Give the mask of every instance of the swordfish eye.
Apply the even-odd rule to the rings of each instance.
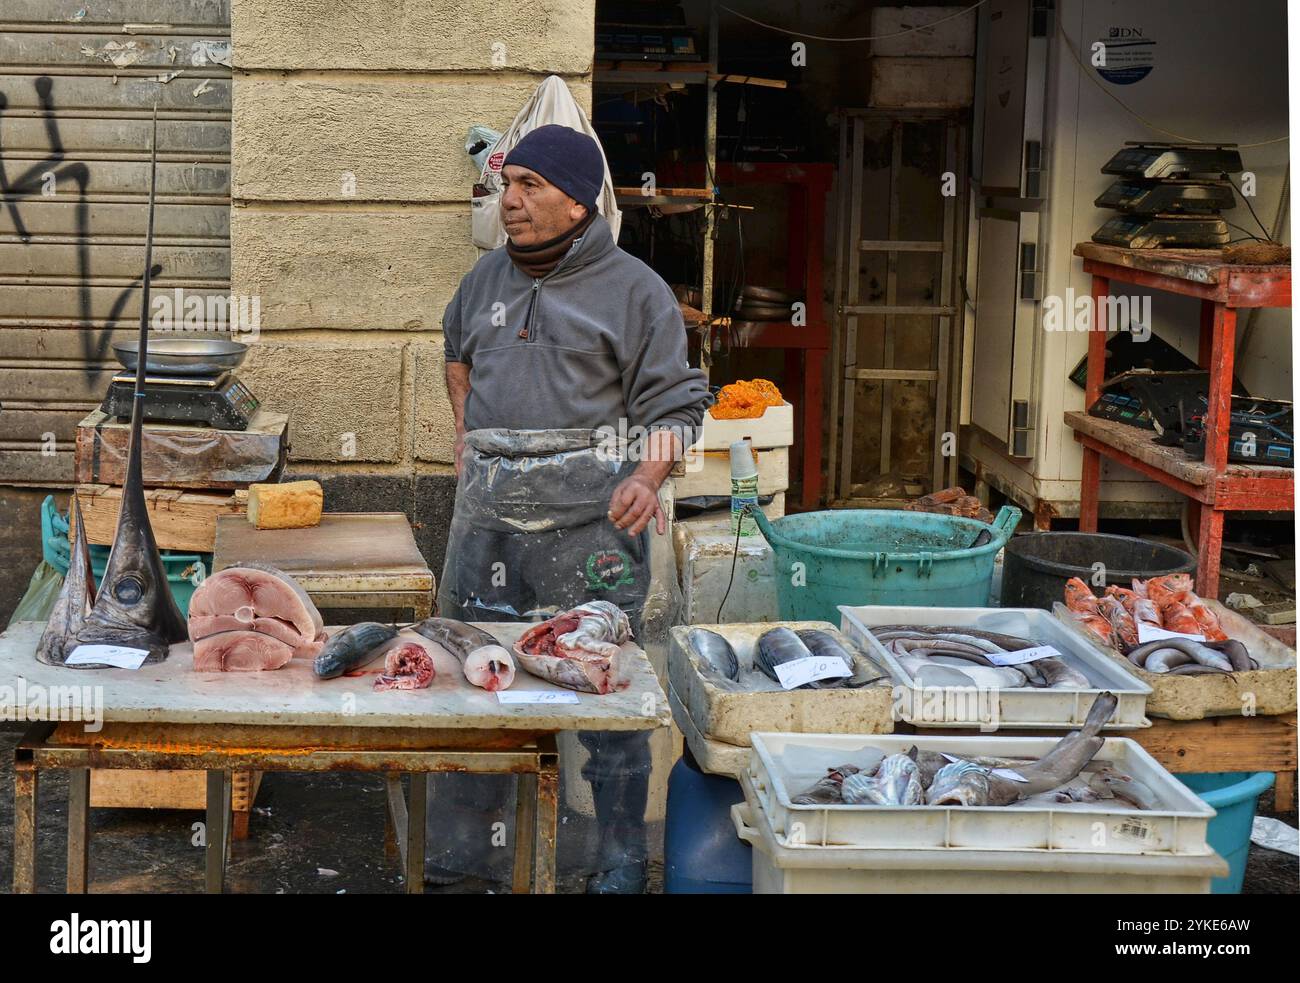
[[[144,586],[138,577],[127,575],[116,581],[113,587],[113,595],[116,600],[123,605],[130,606],[139,602],[143,596]]]

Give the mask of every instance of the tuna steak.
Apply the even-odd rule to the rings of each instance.
[[[194,643],[194,670],[200,672],[272,670],[281,668],[293,658],[294,649],[284,643],[268,635],[253,631],[229,631],[207,636]]]
[[[191,638],[197,639],[222,630],[251,630],[264,632],[294,647],[316,639],[324,629],[322,616],[304,590],[288,575],[272,567],[249,564],[224,569],[207,578],[193,594],[189,610]]]

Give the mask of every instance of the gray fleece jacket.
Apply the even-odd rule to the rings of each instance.
[[[697,438],[704,411],[711,401],[704,374],[688,365],[685,329],[677,301],[665,282],[645,264],[616,246],[605,218],[598,216],[551,273],[535,280],[514,267],[503,246],[484,255],[462,280],[443,317],[446,360],[470,365],[470,392],[465,405],[465,429],[596,429],[604,427],[674,428],[690,443]]]

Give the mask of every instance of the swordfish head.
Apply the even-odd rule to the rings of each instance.
[[[77,634],[78,642],[84,644],[106,644],[148,650],[147,663],[159,662],[166,658],[169,645],[187,638],[186,622],[172,596],[147,514],[142,485],[135,474],[129,474],[123,497],[115,538],[95,603]],[[137,454],[138,433],[133,433],[132,457]]]
[[[147,224],[136,381],[125,483],[115,536],[104,577],[93,606],[75,637],[82,644],[107,644],[148,650],[147,663],[165,660],[169,644],[186,639],[186,623],[172,597],[149,520],[143,489],[142,442],[144,386],[147,362],[157,159],[157,114],[155,106],[153,130]]]

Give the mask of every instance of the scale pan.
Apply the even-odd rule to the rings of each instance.
[[[221,339],[160,339],[150,338],[145,371],[149,373],[195,376],[211,375],[235,368],[243,361],[248,349],[247,344]],[[128,370],[135,370],[138,362],[138,341],[115,341],[113,348],[121,364]]]

